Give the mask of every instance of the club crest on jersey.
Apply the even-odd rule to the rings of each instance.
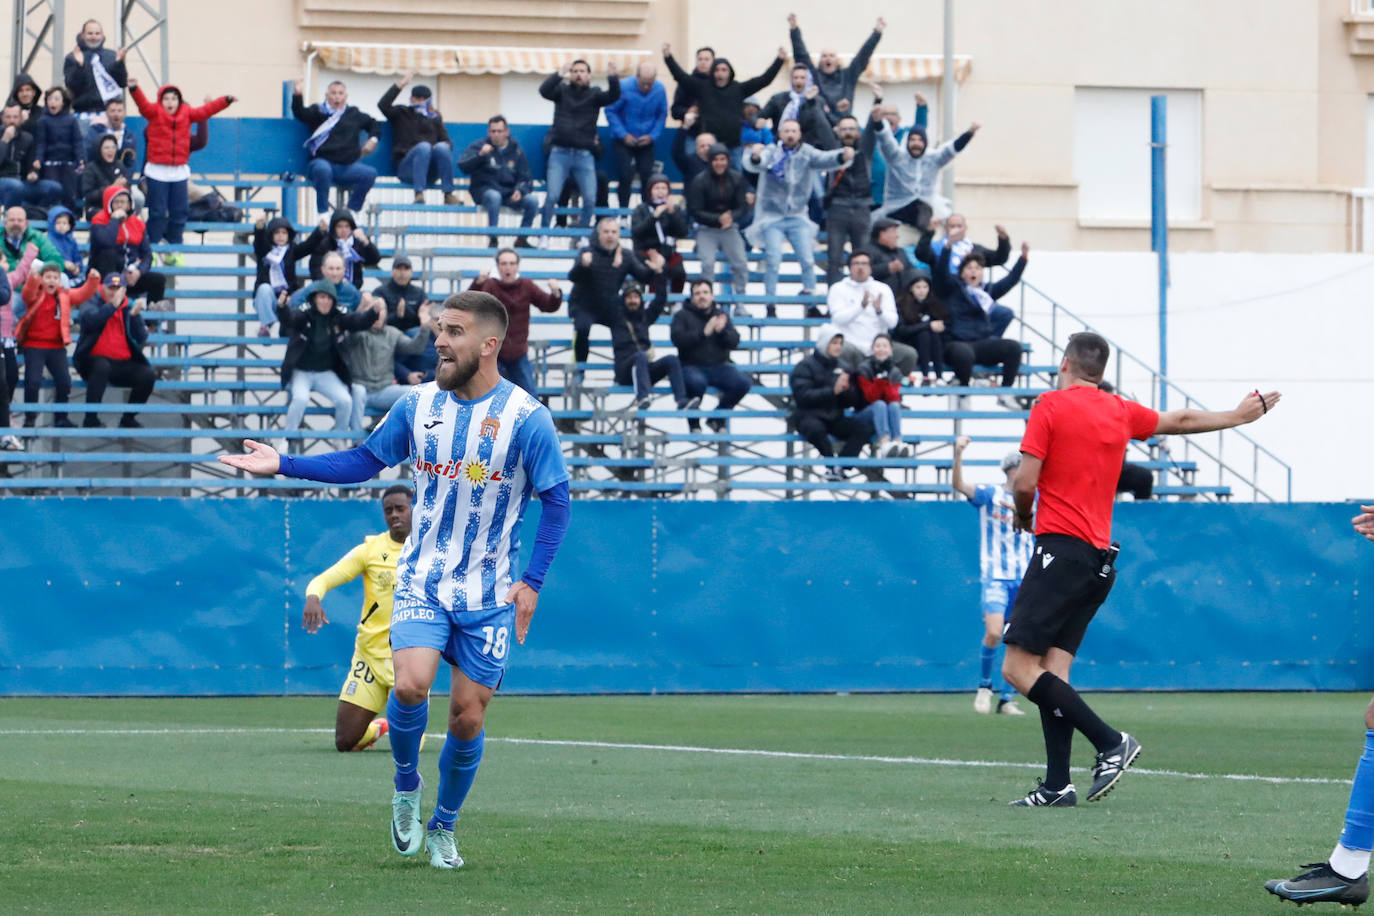
[[[500,421],[498,418],[488,417],[482,421],[479,431],[479,438],[496,438],[500,428]]]

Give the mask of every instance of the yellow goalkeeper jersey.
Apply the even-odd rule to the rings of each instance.
[[[389,631],[393,604],[396,564],[404,546],[394,541],[389,533],[384,532],[367,538],[336,563],[309,583],[305,593],[321,598],[329,591],[361,575],[365,578],[363,604],[356,639],[356,651],[372,660],[389,665],[391,658]]]

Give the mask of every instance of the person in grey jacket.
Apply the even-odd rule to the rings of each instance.
[[[388,322],[388,310],[381,299],[373,299],[376,318],[369,328],[348,334],[340,347],[351,376],[350,391],[352,398],[351,429],[362,429],[365,410],[372,409],[385,412],[414,385],[423,381],[423,373],[410,370],[402,385],[396,375],[397,358],[401,356],[417,356],[423,352],[431,334],[429,323],[420,323],[418,334],[412,338]]]
[[[870,118],[869,128],[875,131],[876,141],[886,163],[884,203],[874,215],[891,217],[924,233],[929,228],[935,199],[935,183],[940,171],[968,144],[980,127],[979,123],[973,122],[966,132],[928,153],[926,130],[918,125],[912,127],[906,138],[905,149],[900,148],[887,121],[876,115],[876,108]]]
[[[827,171],[852,160],[855,154],[854,148],[844,147],[824,152],[802,142],[800,124],[795,120],[785,120],[779,127],[780,142],[769,146],[757,145],[742,158],[745,170],[760,175],[754,219],[745,234],[750,243],[764,248],[766,257],[765,289],[768,296],[775,296],[784,236],[790,242],[801,263],[803,295],[813,292],[815,283],[813,243],[817,227],[807,216],[807,206],[814,183],[814,173]],[[768,311],[771,318],[775,309],[770,305]]]

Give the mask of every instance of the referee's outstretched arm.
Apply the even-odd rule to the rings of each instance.
[[[1230,411],[1205,411],[1189,409],[1171,411],[1161,414],[1154,434],[1159,435],[1200,433],[1232,428],[1253,422],[1274,408],[1282,397],[1279,391],[1273,391],[1262,394],[1257,390],[1246,395],[1237,407]]]

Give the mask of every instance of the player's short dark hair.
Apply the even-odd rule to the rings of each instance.
[[[487,124],[491,125],[499,123],[508,125],[507,119],[502,114],[496,114],[488,119]]]
[[[443,303],[444,310],[452,309],[474,314],[478,321],[485,322],[499,329],[499,336],[504,339],[508,324],[508,313],[503,303],[495,297],[485,292],[467,290],[450,295]]]
[[[872,258],[869,252],[863,249],[853,249],[847,257],[846,262],[847,265],[852,264],[855,259],[861,257],[867,259],[872,263]]]
[[[393,495],[402,494],[406,496],[413,505],[415,497],[414,491],[410,488],[403,485],[397,484],[389,487],[383,492],[382,497],[383,502],[388,497]]]
[[[1110,355],[1110,345],[1103,337],[1095,333],[1086,331],[1072,334],[1065,349],[1064,357],[1074,375],[1089,381],[1097,381],[1101,379],[1105,371]]]

